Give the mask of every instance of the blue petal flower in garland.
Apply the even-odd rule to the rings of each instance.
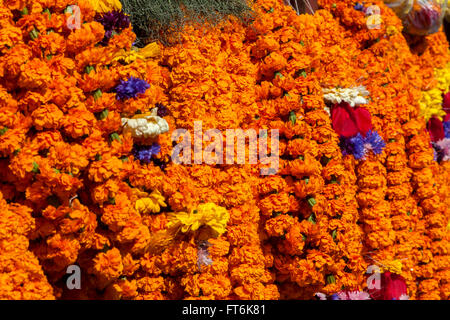
[[[345,156],[353,154],[353,146],[350,142],[349,139],[341,136],[340,139],[339,145],[342,152],[342,155]]]
[[[375,154],[381,154],[386,145],[384,141],[379,134],[375,131],[369,131],[366,135],[366,136],[363,140],[365,153],[367,153],[370,149]]]
[[[354,6],[354,9],[358,11],[362,11],[364,8],[364,6],[362,4],[358,3],[357,2]]]
[[[147,164],[151,162],[152,156],[158,154],[161,150],[161,146],[156,143],[154,143],[150,146],[134,146],[132,151],[135,158],[140,160],[142,162],[147,163]]]
[[[349,138],[351,145],[352,143],[353,148],[352,153],[357,160],[364,158],[366,151],[364,145],[364,139],[360,133],[359,132],[356,136]]]
[[[443,122],[444,131],[445,135],[445,138],[450,138],[450,121],[445,121],[447,122]]]
[[[348,155],[352,155],[357,159],[361,159],[365,156],[363,138],[359,132],[356,136],[349,138],[341,137],[340,140],[340,145],[343,155],[344,156]]]
[[[103,25],[105,30],[105,34],[104,38],[101,43],[103,45],[108,45],[109,39],[113,36],[114,32],[118,33],[130,26],[130,18],[121,11],[115,10],[101,14],[96,14],[95,20]]]
[[[360,133],[350,138],[340,137],[340,145],[343,155],[352,155],[358,160],[364,159],[371,149],[374,154],[381,154],[386,145],[383,140],[376,131],[368,131],[364,138]]]
[[[338,294],[333,294],[330,296],[330,300],[339,300],[339,298]]]
[[[132,77],[130,77],[127,81],[121,80],[121,83],[116,87],[117,97],[116,95],[117,100],[121,100],[133,98],[137,97],[139,94],[143,94],[149,87],[150,89],[150,84],[149,84],[144,80]]]

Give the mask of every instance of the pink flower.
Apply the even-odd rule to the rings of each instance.
[[[386,271],[381,276],[381,284],[380,289],[369,289],[368,291],[372,299],[377,300],[399,300],[400,298],[404,299],[407,294],[407,288],[405,280],[402,276]]]
[[[450,160],[450,138],[446,138],[437,142],[436,144],[440,149],[439,151],[442,155],[442,161],[446,161]]]
[[[370,300],[370,296],[367,292],[361,291],[342,291],[337,294],[339,298],[339,300]]]

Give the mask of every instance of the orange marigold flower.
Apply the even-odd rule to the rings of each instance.
[[[122,256],[121,256],[120,252],[117,248],[113,248],[104,253],[102,251],[93,259],[94,265],[92,269],[92,272],[99,277],[106,280],[112,280],[118,278],[122,274],[123,270]]]

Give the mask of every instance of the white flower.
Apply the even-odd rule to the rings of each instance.
[[[368,100],[365,98],[371,93],[363,86],[356,86],[358,87],[346,88],[333,88],[331,89],[323,88],[324,100],[335,104],[343,102],[347,102],[353,107],[357,105],[364,104],[368,104]]]
[[[314,294],[316,295],[315,296],[318,298],[320,299],[318,300],[327,300],[327,296],[323,293],[318,292]]]
[[[157,115],[157,108],[154,108],[150,115],[139,115],[131,119],[127,118],[122,118],[123,132],[131,132],[132,136],[136,138],[154,139],[159,135],[169,131],[169,126],[166,120],[158,116]]]

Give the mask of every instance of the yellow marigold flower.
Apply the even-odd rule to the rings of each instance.
[[[155,213],[156,213],[160,212],[161,208],[161,207],[165,207],[167,206],[165,202],[164,203],[165,198],[161,195],[159,191],[155,190],[149,195],[149,197],[142,198],[137,200],[135,206],[136,210],[142,214]]]
[[[92,6],[96,12],[103,13],[108,12],[114,10],[120,10],[122,9],[122,5],[120,1],[118,0],[88,0],[88,1]]]
[[[427,122],[432,116],[436,116],[440,118],[446,114],[442,109],[442,104],[443,100],[442,95],[442,91],[437,88],[433,88],[433,89],[423,92],[422,97],[419,103],[422,116],[423,116]]]
[[[160,47],[157,42],[152,42],[143,48],[139,50],[139,54],[143,56],[145,58],[143,59],[149,58],[158,57],[161,53]]]
[[[442,120],[442,118],[446,113],[442,109],[443,97],[441,95],[447,93],[450,86],[450,63],[441,69],[435,69],[435,78],[437,82],[437,86],[429,90],[422,92],[422,97],[419,103],[420,107],[421,114],[427,122],[432,116],[435,116]]]
[[[211,229],[213,237],[217,237],[226,232],[226,226],[229,219],[229,214],[225,208],[218,206],[213,203],[208,203],[204,204],[200,204],[197,209],[193,210],[189,213],[183,212],[172,213],[168,215],[169,221],[167,227],[170,229],[174,229],[179,230],[184,233],[192,231],[197,231],[200,227],[205,226]]]
[[[139,198],[143,198],[148,196],[148,193],[140,190],[140,189],[137,188],[133,188],[132,191],[133,197]]]
[[[113,61],[122,61],[128,64],[132,63],[138,59],[145,60],[150,58],[154,58],[159,56],[161,52],[159,45],[155,42],[149,44],[145,47],[141,49],[136,48],[129,51],[127,51],[124,49],[121,50],[114,56]]]
[[[436,79],[438,82],[437,86],[443,93],[447,93],[450,85],[450,63],[448,63],[444,68],[440,69],[435,69],[435,75]]]
[[[386,32],[388,36],[391,36],[397,34],[398,32],[397,28],[394,26],[389,26],[386,28]]]
[[[147,246],[144,251],[144,252],[148,252],[154,254],[159,254],[171,244],[172,244],[175,238],[176,234],[169,232],[166,230],[162,230],[157,232],[150,235],[150,241],[149,241]]]
[[[135,138],[154,139],[159,135],[169,131],[169,126],[166,120],[158,116],[157,115],[157,108],[153,108],[152,111],[145,114],[141,114],[137,115],[130,119],[126,118],[121,118],[124,133],[129,132]]]
[[[402,264],[401,260],[400,260],[396,259],[398,260],[388,261],[384,261],[380,269],[381,269],[381,273],[388,271],[392,273],[398,274],[401,275],[402,271]]]

